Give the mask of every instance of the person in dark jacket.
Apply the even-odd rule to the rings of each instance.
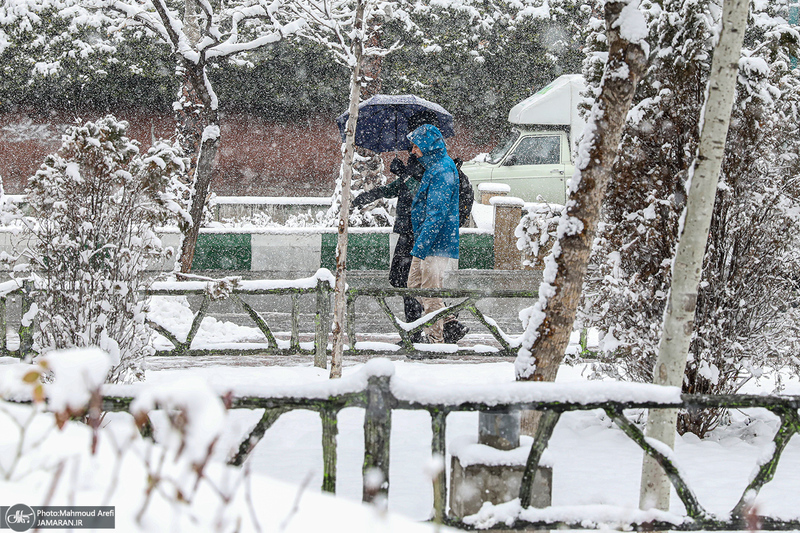
[[[424,288],[437,289],[442,287],[443,275],[451,259],[457,259],[459,255],[459,189],[460,183],[457,166],[447,154],[444,138],[438,128],[427,123],[412,131],[408,136],[413,145],[412,154],[416,156],[425,168],[419,189],[412,204],[411,217],[415,241],[411,253],[413,257],[408,280],[408,288]],[[425,331],[430,342],[444,343],[444,320],[439,320]],[[445,304],[441,298],[422,298],[423,312],[427,314],[443,308]]]
[[[390,284],[394,287],[406,288],[412,258],[411,254],[414,244],[413,227],[411,221],[411,207],[425,170],[415,155],[410,154],[407,163],[396,157],[390,164],[390,171],[399,177],[391,183],[360,194],[351,204],[356,208],[360,208],[381,198],[397,198],[395,222],[393,232],[398,234],[398,239],[394,249],[389,275]],[[455,319],[451,319],[444,325],[444,341],[453,344],[464,337],[469,330]],[[422,316],[423,306],[415,297],[404,297],[404,312],[407,323],[414,322]],[[424,124],[436,125],[438,121],[435,113],[422,111],[408,118],[408,131],[412,131]],[[425,339],[418,333],[411,341],[420,342]]]
[[[414,238],[410,215],[413,199],[419,187],[424,169],[415,156],[410,156],[406,165],[398,157],[391,162],[390,170],[399,177],[388,185],[375,188],[356,197],[352,204],[356,208],[360,208],[380,198],[397,198],[396,214],[393,232],[398,234],[398,239],[394,249],[389,275],[389,282],[393,287],[406,288],[409,271],[411,264],[411,253],[414,243]],[[406,322],[413,322],[422,316],[422,306],[416,298],[410,297],[404,297],[404,309]],[[418,342],[421,338],[415,338],[413,342]]]

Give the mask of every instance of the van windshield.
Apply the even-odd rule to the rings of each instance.
[[[499,163],[512,147],[520,135],[520,132],[516,130],[512,130],[512,131],[507,138],[489,153],[488,160],[489,163],[494,164]]]

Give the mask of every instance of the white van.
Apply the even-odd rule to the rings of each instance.
[[[533,95],[514,106],[509,113],[509,122],[513,125],[510,136],[488,154],[483,154],[462,165],[462,169],[470,179],[478,197],[477,188],[480,183],[501,183],[511,187],[510,195],[531,202],[543,201],[556,204],[564,204],[566,200],[567,182],[574,172],[573,155],[577,140],[586,125],[578,114],[578,106],[585,83],[581,75],[563,75]]]

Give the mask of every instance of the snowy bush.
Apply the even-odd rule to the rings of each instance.
[[[524,213],[519,224],[514,231],[517,238],[517,248],[523,251],[524,259],[524,265],[539,269],[544,269],[544,259],[557,238],[557,227],[561,212],[561,207],[547,204],[529,204],[523,208]]]
[[[384,167],[382,159],[378,156],[368,157],[362,155],[355,151],[354,158],[351,191],[352,196],[351,201],[361,193],[368,191],[375,187],[386,185],[387,179],[383,173]],[[349,226],[354,227],[386,227],[394,224],[394,218],[389,212],[390,203],[395,201],[383,198],[369,204],[362,209],[357,209],[350,213]],[[341,203],[343,169],[340,167],[340,174],[336,181],[336,186],[332,199],[331,206],[322,219],[322,225],[335,228],[338,224]],[[302,215],[293,221],[296,225],[314,225],[311,218],[303,218]],[[304,219],[307,223],[303,224]]]
[[[145,303],[140,294],[152,278],[145,268],[163,258],[165,252],[153,229],[169,212],[180,213],[181,209],[174,195],[165,191],[169,178],[182,164],[170,145],[158,143],[143,157],[137,143],[125,137],[127,124],[107,115],[96,122],[81,124],[69,128],[60,151],[47,157],[41,168],[29,181],[27,192],[32,217],[28,220],[29,248],[25,252],[36,280],[34,299],[39,321],[35,333],[36,349],[41,353],[63,348],[99,346],[117,361],[107,377],[114,382],[143,379],[142,359],[151,352],[149,328],[145,324]]]
[[[695,319],[696,329],[690,349],[684,381],[684,391],[697,394],[735,393],[747,380],[760,378],[768,367],[796,366],[796,354],[800,345],[800,314],[797,308],[797,273],[800,269],[800,214],[797,209],[800,193],[797,175],[800,170],[800,141],[797,106],[800,95],[800,79],[776,65],[771,73],[765,62],[750,58],[741,62],[738,96],[729,133],[729,144],[737,147],[726,152],[717,192],[706,251]],[[704,413],[686,412],[679,420],[679,432],[689,431],[701,435],[716,426],[722,413],[719,409]],[[761,64],[764,70],[750,67]]]
[[[103,505],[116,504],[115,526],[123,530],[166,531],[182,530],[223,532],[260,529],[248,494],[249,470],[238,470],[210,462],[228,418],[227,409],[220,397],[204,382],[189,378],[166,386],[146,389],[130,407],[134,416],[107,414],[101,426],[101,387],[114,360],[102,351],[94,348],[50,352],[35,365],[16,365],[0,379],[0,448],[7,450],[0,458],[0,480],[17,491],[16,496],[34,501],[68,501],[87,496]],[[143,438],[139,430],[150,423],[153,409],[163,409],[168,416],[157,432],[158,442]],[[6,401],[10,397],[33,400],[29,405]],[[79,416],[89,424],[83,425],[70,420]]]

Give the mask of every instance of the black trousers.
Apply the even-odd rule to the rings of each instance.
[[[407,282],[412,260],[411,252],[413,248],[414,242],[413,234],[400,234],[395,248],[389,274],[389,282],[393,287],[402,288],[407,288]],[[412,322],[418,319],[422,316],[423,309],[422,305],[416,298],[410,297],[404,297],[404,309],[406,322]]]

